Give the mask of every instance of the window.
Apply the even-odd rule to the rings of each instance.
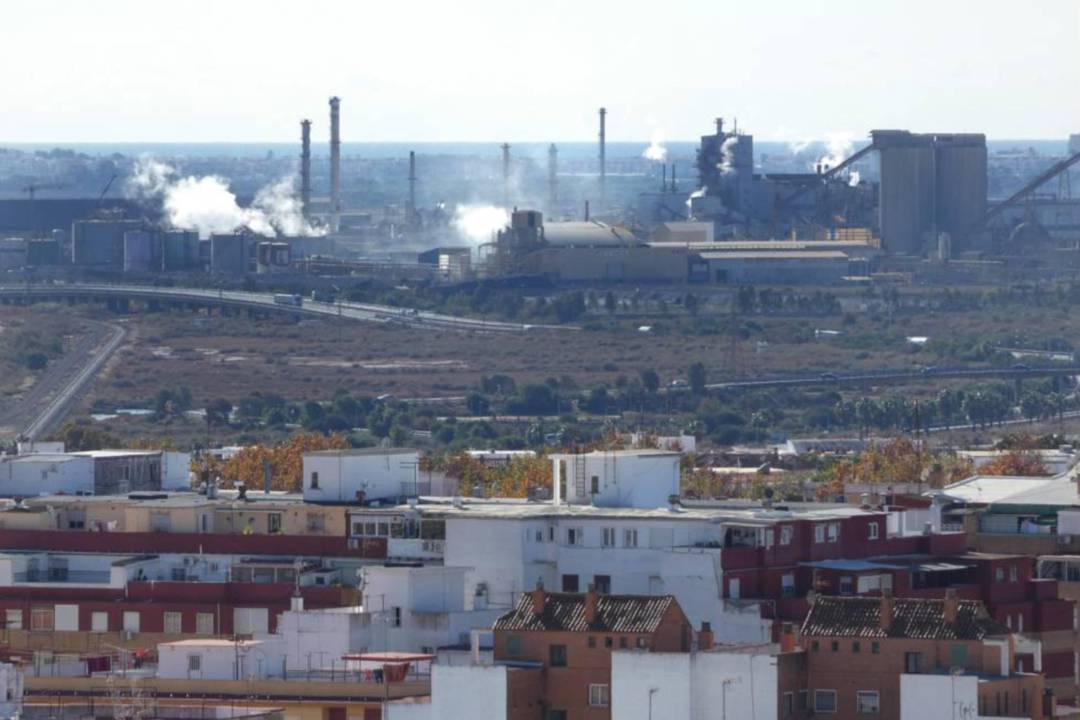
[[[141,615],[139,611],[124,611],[122,619],[122,629],[127,632],[137,633],[140,632],[141,619]]]
[[[54,611],[52,607],[35,607],[31,609],[31,631],[54,631]]]
[[[196,654],[192,654],[187,656],[188,673],[201,673],[201,655]]]
[[[812,641],[811,642],[811,651],[813,652],[817,652],[820,650],[820,646],[819,641],[815,640],[814,640]]]
[[[579,592],[579,578],[577,574],[564,574],[562,577],[562,592],[567,593],[575,593]]]
[[[966,666],[968,661],[968,649],[966,645],[960,644],[951,645],[950,652],[950,665],[955,668],[961,668]]]
[[[572,546],[581,545],[583,542],[583,531],[579,528],[567,528],[566,533],[566,544]]]
[[[595,648],[597,643],[596,642],[596,637],[594,636],[589,636],[588,639],[588,647],[591,648]]]
[[[814,710],[818,713],[835,713],[837,710],[837,698],[835,690],[815,690],[814,695]]]
[[[832,652],[838,652],[839,650],[839,641],[833,641],[831,642],[831,646],[830,648]]]
[[[853,593],[854,589],[854,581],[852,576],[841,576],[839,580],[839,591],[841,595],[849,595]]]
[[[880,654],[880,646],[879,642],[871,642],[871,654]]]
[[[612,636],[605,636],[604,640],[604,644],[605,648],[613,648],[614,640]]]
[[[839,523],[834,523],[827,524],[827,530],[828,542],[833,543],[838,541],[840,529]]]
[[[785,525],[780,527],[780,545],[791,545],[793,534],[793,530],[792,526]]]
[[[647,638],[643,637],[638,637],[636,640],[636,647],[640,649],[644,649],[648,648],[648,642]]]
[[[267,517],[267,532],[272,534],[281,532],[282,528],[282,517],[280,513],[270,513]]]
[[[319,489],[319,474],[317,471],[313,471],[310,476],[310,489]]]
[[[535,543],[544,543],[544,534],[542,530],[539,529],[535,531],[534,538]]]
[[[633,548],[637,547],[638,543],[638,533],[637,529],[624,529],[624,547]]]
[[[546,720],[567,720],[567,710],[549,710],[547,716]]]
[[[548,526],[548,542],[555,542],[555,534],[556,530],[554,526]]]
[[[912,674],[919,674],[921,671],[921,653],[917,652],[905,652],[905,673]]]
[[[876,522],[871,522],[868,526],[868,538],[871,540],[875,540],[879,538],[879,524]]]
[[[601,547],[615,547],[615,538],[616,536],[614,528],[602,528],[602,534]]]
[[[853,654],[857,654],[861,652],[861,643],[858,641],[853,641],[851,650]]]
[[[765,547],[769,548],[773,546],[775,542],[775,534],[773,529],[769,528],[765,530],[764,537]]]
[[[794,597],[796,593],[795,588],[795,579],[793,573],[785,573],[781,579],[781,596],[786,598],[789,597]]]
[[[595,495],[599,494],[600,490],[599,485],[599,476],[593,475],[591,478],[591,486],[590,488],[591,494]]]
[[[794,693],[790,692],[784,692],[783,697],[782,708],[784,717],[788,717],[794,715]]]
[[[600,594],[611,594],[611,575],[595,575],[593,581],[595,591]]]
[[[628,638],[625,636],[621,636],[619,640],[619,646],[622,650],[628,648]]]
[[[567,664],[567,649],[566,645],[554,644],[549,647],[549,664],[553,667],[565,667]]]
[[[91,614],[91,632],[108,632],[108,613],[104,611],[93,611]]]
[[[589,707],[608,707],[610,703],[609,692],[609,684],[589,684]]]
[[[21,630],[23,627],[23,611],[20,609],[7,609],[5,612],[5,625],[6,629],[12,629]]]
[[[522,643],[522,638],[520,635],[512,634],[506,636],[505,646],[505,650],[508,656],[513,657],[519,657],[522,653],[523,644]]]
[[[165,612],[163,615],[163,632],[167,634],[182,634],[182,616],[180,612]]]
[[[808,690],[804,689],[798,691],[797,706],[798,711],[805,711],[809,708],[808,701]]]
[[[814,543],[825,543],[825,524],[818,524],[814,526]]]
[[[877,691],[857,691],[856,696],[856,710],[857,714],[876,714],[880,713],[879,694]]]
[[[1009,576],[1010,582],[1018,582],[1018,569],[1016,565],[1011,565],[1009,569]]]
[[[391,627],[398,628],[402,627],[402,608],[399,606],[392,607],[391,623]]]
[[[308,533],[316,534],[325,532],[325,516],[321,513],[309,513],[306,514],[306,528]],[[384,523],[379,523],[377,527],[382,531],[382,536],[388,535],[388,524]]]
[[[201,635],[214,635],[214,613],[201,612],[196,614],[196,634]]]
[[[1005,578],[1005,573],[1004,568],[998,567],[995,571],[995,582],[1003,582]]]

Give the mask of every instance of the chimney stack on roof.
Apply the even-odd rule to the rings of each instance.
[[[330,146],[330,198],[332,225],[335,232],[338,228],[338,223],[342,205],[341,201],[340,138],[340,100],[337,96],[330,98],[330,131],[331,135]]]
[[[959,599],[955,588],[947,588],[943,602],[943,619],[947,624],[953,624],[957,621],[959,606]]]
[[[536,588],[530,593],[532,602],[533,613],[538,616],[543,614],[546,601],[546,596],[543,584],[542,582],[538,582]]]
[[[595,623],[597,615],[598,595],[594,585],[590,584],[585,595],[585,620],[587,625],[591,626]]]
[[[886,632],[890,630],[893,620],[895,600],[891,590],[883,589],[880,601],[880,616],[879,620],[881,629]]]
[[[707,621],[703,621],[701,624],[701,628],[698,634],[698,649],[701,651],[711,650],[714,646],[714,635],[711,627],[711,623]]]

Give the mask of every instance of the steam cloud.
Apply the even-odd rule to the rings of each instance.
[[[492,241],[494,234],[508,225],[510,221],[510,215],[507,209],[493,205],[458,205],[455,209],[454,217],[452,223],[455,229],[474,246]]]
[[[728,174],[734,171],[733,163],[734,159],[734,148],[738,141],[738,135],[732,135],[723,142],[720,149],[721,159],[718,168],[722,174]]]
[[[654,130],[652,134],[650,144],[641,155],[650,161],[661,162],[666,161],[667,155],[667,150],[664,146],[662,133],[658,130]]]
[[[226,179],[215,175],[179,177],[174,167],[145,156],[138,161],[127,183],[128,193],[140,198],[159,198],[167,215],[169,224],[175,228],[196,230],[203,239],[214,233],[225,233],[246,229],[261,235],[272,236],[279,235],[308,236],[325,234],[325,230],[313,226],[303,217],[301,203],[295,192],[295,178],[286,177],[257,191],[251,207],[244,208],[239,205]]]
[[[702,187],[690,193],[686,201],[688,219],[693,217],[693,209],[692,205],[694,200],[705,196],[708,190],[707,186],[702,186]]]
[[[850,174],[848,183],[850,187],[854,187],[858,186],[861,180],[861,174],[857,170],[853,170]]]
[[[818,160],[818,164],[822,165],[823,170],[836,167],[853,154],[854,148],[854,136],[851,132],[827,133],[825,141],[827,153]]]

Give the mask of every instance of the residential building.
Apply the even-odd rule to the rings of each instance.
[[[589,453],[553,454],[553,491],[556,504],[564,502],[571,505],[592,505],[598,507],[644,508],[652,509],[664,507],[672,497],[678,498],[680,491],[680,452],[646,450],[593,451]]]
[[[185,453],[151,450],[98,450],[81,452],[35,452],[10,456],[0,456],[0,497],[28,497],[58,493],[77,494],[112,495],[141,491],[158,491],[171,488],[189,488],[189,455]]]
[[[1044,681],[1040,673],[1038,643],[1030,643],[990,617],[980,602],[959,599],[953,592],[941,600],[897,598],[886,592],[880,598],[816,597],[801,628],[801,644],[807,652],[807,708],[817,715],[854,719],[870,714],[885,720],[901,718],[902,704],[913,696],[901,692],[901,681],[909,676],[934,675],[976,678],[979,716],[1043,718]]]
[[[358,449],[328,450],[306,453],[303,458],[303,496],[306,501],[320,503],[362,503],[384,500],[397,500],[418,495],[419,469],[419,453],[414,449],[364,448]]]

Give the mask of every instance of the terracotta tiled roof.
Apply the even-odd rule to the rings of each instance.
[[[802,626],[802,634],[806,636],[830,636],[880,638],[899,638],[945,640],[980,640],[986,637],[1007,634],[1012,631],[988,617],[980,601],[959,600],[956,622],[945,622],[943,611],[944,601],[939,599],[906,599],[898,598],[893,600],[893,619],[888,631],[881,627],[880,617],[882,602],[879,598],[845,597],[818,597],[814,602]]]
[[[494,630],[541,631],[652,633],[658,628],[665,614],[675,602],[673,596],[598,595],[596,621],[591,626],[585,620],[585,594],[545,593],[544,611],[539,615],[534,613],[531,593],[523,593],[515,609],[498,619],[494,625]]]

